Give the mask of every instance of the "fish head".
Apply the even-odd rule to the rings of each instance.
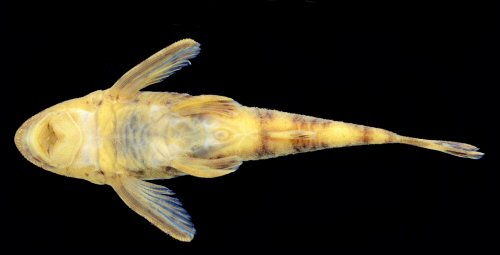
[[[44,110],[25,121],[17,131],[15,135],[15,142],[16,146],[23,156],[32,163],[46,170],[56,173],[65,175],[64,171],[71,165],[81,146],[83,137],[81,127],[74,121],[77,118],[71,110],[66,107],[64,102]]]
[[[51,172],[65,176],[88,179],[89,171],[95,170],[95,152],[85,146],[85,141],[90,141],[89,137],[94,138],[97,131],[95,118],[96,113],[104,101],[104,91],[99,90],[82,97],[68,100],[50,107],[42,111],[25,121],[17,131],[14,138],[16,146],[23,156],[29,161],[35,165]]]

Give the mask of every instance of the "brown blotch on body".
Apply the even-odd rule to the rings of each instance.
[[[291,140],[293,149],[296,152],[302,152],[308,150],[314,150],[318,148],[318,140],[316,139],[293,139],[295,140]]]
[[[172,174],[178,171],[174,168],[169,166],[168,166],[164,168],[164,171],[167,173]]]
[[[165,173],[171,177],[173,177],[180,176],[181,174],[181,172],[180,172],[176,169],[172,167],[168,166],[164,168]]]
[[[311,123],[311,128],[314,129],[317,127],[320,122],[320,119],[314,118]]]
[[[267,124],[274,118],[274,114],[269,110],[261,109],[257,109],[256,113],[259,120],[260,128],[261,129],[260,136],[260,144],[256,149],[255,153],[260,157],[273,155],[274,154],[272,150],[270,148],[270,144],[269,137],[266,130],[267,130]]]
[[[303,143],[299,140],[296,140],[292,141],[292,146],[294,151],[297,152],[301,152],[303,151],[305,147]]]
[[[313,118],[300,115],[294,115],[292,119],[294,125],[297,130],[306,131],[315,131],[329,127],[331,121],[325,120],[318,118]],[[298,137],[298,139],[291,140],[293,150],[296,152],[302,152],[311,150],[315,150],[323,148],[327,148],[330,146],[325,142],[321,141],[316,137],[311,139],[308,135],[307,137]]]
[[[256,152],[259,157],[272,155],[274,154],[269,145],[270,141],[269,141],[270,139],[266,132],[264,131],[262,131],[260,137],[261,135],[261,140],[260,145],[257,149]]]
[[[362,127],[362,143],[366,144],[370,143],[373,139],[371,129],[368,127]]]
[[[326,121],[328,120],[322,122],[322,128],[326,129],[327,128],[331,125],[329,124],[332,124],[332,121]]]
[[[303,116],[298,115],[294,115],[292,119],[292,121],[294,124],[297,130],[307,130],[306,128],[307,122]]]
[[[329,148],[330,146],[327,142],[323,141],[322,140],[320,144],[321,148]]]
[[[274,114],[269,110],[262,109],[258,109],[257,111],[257,115],[259,119],[261,126],[262,127],[263,127],[274,118]]]

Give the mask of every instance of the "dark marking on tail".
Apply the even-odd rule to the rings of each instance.
[[[256,111],[259,119],[261,130],[262,130],[260,134],[261,139],[261,143],[259,148],[258,148],[256,152],[259,157],[267,156],[271,156],[275,153],[271,150],[270,145],[270,138],[265,130],[265,126],[274,119],[274,115],[270,110],[258,109]]]
[[[270,145],[270,139],[266,132],[262,132],[261,135],[261,144],[258,150],[257,151],[258,156],[262,157],[267,155],[271,156],[275,153],[271,150],[269,143]]]
[[[295,139],[293,140],[292,141],[292,145],[295,152],[301,152],[305,151],[309,149],[313,149],[316,147],[312,142],[311,144],[311,140],[301,139]]]
[[[304,116],[299,115],[295,115],[292,119],[293,122],[296,127],[297,130],[310,130],[307,128],[307,124],[309,124],[304,117]]]
[[[363,132],[362,138],[362,142],[365,144],[369,144],[372,140],[371,128],[364,126],[362,128],[362,134]]]
[[[313,131],[321,129],[325,129],[329,127],[332,123],[332,121],[319,118],[315,118],[306,116],[299,115],[295,115],[292,119],[296,130],[309,131]],[[301,152],[322,149],[330,147],[330,145],[324,141],[320,141],[320,140],[316,138],[310,139],[303,139],[299,136],[298,139],[291,140],[294,151],[298,153]]]
[[[304,139],[293,139],[295,140],[291,140],[292,146],[294,151],[298,153],[303,151],[307,149],[309,141]],[[304,117],[300,115],[294,115],[292,119],[292,121],[297,130],[309,130],[307,129],[306,128],[306,121]]]

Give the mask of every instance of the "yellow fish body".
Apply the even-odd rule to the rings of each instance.
[[[144,180],[166,179],[184,175],[209,178],[225,175],[236,170],[243,161],[263,159],[297,153],[337,147],[372,144],[402,143],[439,151],[460,157],[478,159],[483,155],[476,147],[462,143],[412,138],[381,129],[271,110],[242,106],[230,98],[211,95],[191,96],[186,94],[151,92],[140,92],[144,87],[159,82],[184,66],[190,64],[189,60],[199,54],[199,44],[191,39],[184,39],[165,48],[144,61],[122,76],[111,88],[57,104],[28,119],[16,132],[15,141],[17,147],[26,159],[44,169],[58,174],[87,180],[97,184],[109,184],[129,207],[168,234],[181,241],[190,241],[194,236],[195,230],[188,214],[169,189]]]

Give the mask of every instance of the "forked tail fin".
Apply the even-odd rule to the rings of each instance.
[[[433,150],[439,151],[453,155],[458,157],[474,159],[479,159],[485,154],[479,151],[478,152],[479,148],[468,144],[456,142],[449,141],[431,140],[421,139],[409,137],[401,137],[400,143],[411,145]]]

